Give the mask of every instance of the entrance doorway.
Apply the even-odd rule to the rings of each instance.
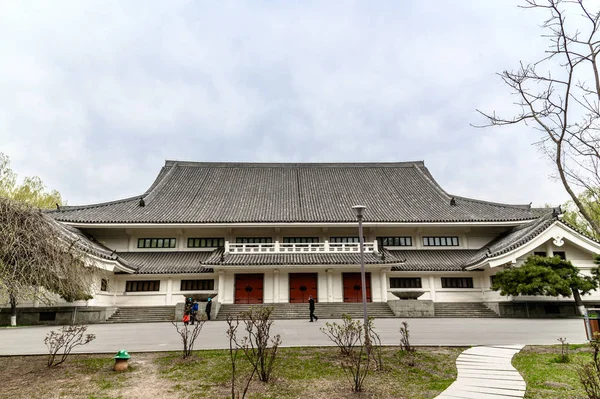
[[[263,304],[263,274],[235,274],[235,304]]]
[[[343,292],[344,302],[362,302],[362,296],[361,273],[343,273]],[[371,291],[371,284],[370,273],[365,273],[367,302],[372,302]]]
[[[290,289],[289,293],[290,297],[289,303],[307,303],[309,295],[312,295],[316,303],[317,301],[317,273],[291,273],[289,276],[289,283]]]

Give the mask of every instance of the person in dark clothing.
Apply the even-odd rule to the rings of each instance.
[[[309,304],[310,316],[310,322],[313,322],[313,317],[315,322],[319,319],[318,318],[314,313],[315,309],[315,301],[311,295],[309,295],[309,301],[308,299]]]
[[[211,298],[208,298],[205,310],[207,316],[207,320],[211,320],[211,315],[210,317],[212,304]]]
[[[198,303],[195,301],[192,302],[191,308],[190,321],[192,325],[195,323],[197,315],[199,308]]]

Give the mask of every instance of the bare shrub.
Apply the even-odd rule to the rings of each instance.
[[[590,346],[593,348],[593,354],[592,361],[587,363],[580,363],[575,367],[579,380],[584,388],[586,394],[589,399],[600,399],[600,359],[599,355],[600,351],[600,335],[597,331],[593,336],[593,338],[590,342]]]
[[[342,355],[349,356],[356,344],[360,339],[362,333],[361,329],[356,326],[361,323],[357,321],[353,321],[351,317],[343,313],[342,318],[342,324],[340,325],[334,322],[332,323],[327,322],[321,330],[324,334],[328,336],[330,340],[336,344],[340,350]]]
[[[373,330],[369,326],[365,327],[359,320],[353,320],[347,315],[343,315],[341,326],[334,322],[325,324],[327,325],[320,330],[327,336],[340,348],[341,354],[341,366],[351,382],[353,392],[362,392],[364,388],[364,382],[368,374],[373,352],[370,336],[365,336],[362,332]]]
[[[415,351],[415,349],[410,343],[410,335],[409,331],[408,324],[405,320],[401,323],[400,332],[401,335],[400,342],[401,349],[409,353]]]
[[[382,345],[380,336],[376,332],[374,328],[374,324],[372,316],[370,317],[369,320],[368,330],[370,339],[368,344],[369,346],[368,351],[371,355],[375,363],[377,371],[382,371],[384,370]]]
[[[273,323],[271,316],[273,309],[272,307],[253,307],[249,310],[241,313],[239,317],[244,321],[246,334],[239,343],[237,340],[235,342],[242,350],[246,358],[252,366],[257,368],[257,373],[260,381],[265,382],[269,382],[275,363],[279,347],[282,341],[280,335],[276,335],[271,338],[270,329]]]
[[[196,318],[196,324],[190,326],[185,324],[181,325],[177,322],[171,321],[172,324],[176,329],[181,338],[183,346],[183,358],[185,359],[189,357],[192,353],[195,342],[201,331],[206,320]]]
[[[556,339],[561,343],[561,355],[556,360],[560,363],[568,363],[570,362],[569,353],[569,345],[566,339],[561,337],[561,338]]]
[[[237,374],[238,355],[241,349],[241,346],[237,344],[237,331],[239,327],[239,317],[234,317],[228,316],[226,320],[228,328],[226,333],[229,339],[229,354],[232,372],[231,375],[231,398],[234,399],[245,398],[249,388],[249,386],[257,370],[257,365],[253,365],[252,371],[247,377],[243,379],[243,388],[240,397],[240,393],[238,388],[237,379],[240,378]]]
[[[44,341],[49,351],[47,366],[50,367],[57,366],[65,362],[74,347],[85,345],[92,341],[97,337],[93,334],[84,335],[87,330],[88,326],[84,325],[71,325],[61,327],[58,331],[54,330],[48,333]]]

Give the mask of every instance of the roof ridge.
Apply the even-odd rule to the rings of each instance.
[[[498,206],[507,208],[526,209],[532,209],[530,205],[531,204],[509,204],[489,201],[476,199],[468,197],[461,196],[455,195],[450,195],[453,197],[457,199],[490,205]],[[538,218],[540,217],[536,217],[536,219]]]
[[[60,206],[60,209],[43,210],[46,213],[60,213],[64,211],[74,211],[84,209],[88,209],[95,208],[117,204],[137,200],[143,198],[143,195],[138,195],[129,197],[122,199],[105,202],[86,205],[68,206]]]
[[[275,162],[271,163],[239,162],[199,162],[193,161],[165,160],[165,167],[173,166],[174,164],[185,167],[220,167],[227,168],[246,167],[250,168],[255,167],[279,167],[296,168],[319,167],[355,167],[359,168],[370,167],[387,167],[391,168],[404,167],[424,167],[424,161],[382,162],[354,162],[348,163],[342,162],[338,163],[332,162],[325,162],[321,163],[317,162],[295,163],[281,163]]]
[[[168,180],[173,174],[178,165],[176,161],[169,169],[166,173],[164,173],[160,180],[156,182],[149,188],[147,192],[142,195],[141,199],[143,199],[146,206],[156,197],[157,193],[161,191],[164,187]],[[160,172],[159,175],[160,177]]]
[[[435,190],[439,193],[446,197],[445,199],[449,201],[451,197],[437,182],[432,176],[424,165],[422,167],[423,168],[428,171],[427,172],[426,174],[421,168],[421,167],[416,167],[415,165],[416,168],[429,184],[432,185]]]

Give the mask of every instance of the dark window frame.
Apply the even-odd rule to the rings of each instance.
[[[286,244],[308,244],[319,243],[320,238],[318,237],[284,237],[283,239],[283,243]]]
[[[442,288],[450,288],[467,289],[474,288],[474,283],[472,277],[442,277],[441,280]]]
[[[125,292],[160,292],[160,280],[127,280],[126,285]]]
[[[535,256],[546,257],[546,254],[548,254],[544,251],[534,251],[533,254]]]
[[[222,237],[189,237],[187,241],[187,248],[215,248],[224,247],[225,243],[225,239]]]
[[[423,242],[423,246],[434,247],[453,247],[460,246],[460,241],[458,236],[423,236],[422,238]]]
[[[100,290],[102,292],[107,292],[108,290],[109,284],[109,280],[104,278],[101,279]]]
[[[215,279],[195,279],[193,280],[181,280],[180,287],[180,291],[214,291],[214,285]]]
[[[412,241],[412,236],[383,236],[381,237],[376,237],[377,242],[380,247],[391,246],[397,246],[401,247],[406,246],[413,246]]]
[[[357,243],[361,242],[359,236],[338,236],[334,237],[329,237],[329,243],[336,243],[334,244],[343,243]],[[363,237],[363,242],[367,242],[365,241]]]
[[[163,249],[176,248],[177,242],[176,238],[167,237],[169,238],[162,237],[164,238],[138,238],[137,248],[150,249]]]
[[[271,237],[236,237],[236,243],[239,244],[272,244],[273,242],[273,238]]]
[[[403,289],[422,288],[422,281],[421,277],[390,277],[390,288],[397,289]]]

